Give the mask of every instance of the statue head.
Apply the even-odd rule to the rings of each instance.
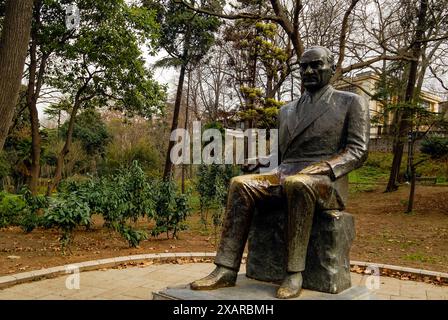
[[[300,68],[300,72],[303,85],[307,90],[307,91],[314,92],[328,84],[336,69],[333,53],[329,49],[319,46],[312,46],[314,47],[307,48],[302,55],[299,62]]]

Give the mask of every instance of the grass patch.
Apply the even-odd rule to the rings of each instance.
[[[408,249],[416,245],[417,244],[413,241],[409,240],[405,242],[402,242],[400,245],[401,250],[402,249]]]
[[[371,186],[380,183],[387,183],[393,158],[393,153],[374,152],[370,152],[368,158],[362,167],[349,173],[349,182],[353,184],[361,184],[368,185],[365,187],[356,187],[362,191],[371,191],[375,189]],[[446,161],[429,159],[417,167],[417,176],[430,177],[437,177],[437,184],[441,184],[445,185],[448,184],[448,169]],[[403,156],[400,172],[404,173],[406,171],[407,157],[406,152]],[[421,156],[418,152],[416,155],[416,161]]]
[[[433,257],[425,255],[422,253],[418,252],[416,253],[408,254],[404,256],[404,259],[407,260],[416,262],[431,263],[435,263],[436,261],[437,260]]]
[[[349,173],[349,183],[375,184],[381,182],[386,181],[388,173],[381,170],[381,168],[366,165],[362,167]]]

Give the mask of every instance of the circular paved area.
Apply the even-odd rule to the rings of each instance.
[[[83,272],[76,274],[69,274],[55,278],[16,285],[12,287],[0,290],[0,299],[30,299],[49,300],[96,299],[107,300],[152,299],[152,292],[161,290],[169,286],[185,284],[205,276],[214,269],[214,265],[210,263],[187,263],[185,264],[159,264],[118,269],[111,269]],[[378,299],[427,299],[448,300],[448,287],[437,286],[420,282],[405,281],[387,277],[380,277],[375,280],[371,276],[352,273],[352,284],[371,287]],[[243,264],[240,272],[246,272]]]

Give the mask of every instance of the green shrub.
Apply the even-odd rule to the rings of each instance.
[[[112,225],[112,227],[115,231],[119,232],[122,237],[126,240],[127,240],[130,247],[137,247],[142,240],[147,240],[148,236],[146,232],[141,230],[136,230],[133,228],[127,225],[115,222]]]
[[[44,219],[47,227],[56,227],[62,231],[62,235],[60,239],[61,244],[64,250],[71,243],[73,230],[78,226],[85,226],[90,225],[91,213],[90,209],[87,203],[82,200],[76,193],[72,193],[61,198],[53,198],[45,213]]]
[[[41,218],[43,211],[48,205],[48,201],[46,197],[42,196],[33,196],[27,188],[23,188],[20,194],[16,195],[1,193],[0,198],[0,227],[13,226],[19,226],[26,232],[31,232],[35,228],[43,224],[42,218]]]
[[[227,192],[230,183],[230,179],[235,175],[232,166],[226,165],[219,165],[214,164],[210,165],[201,165],[198,170],[196,186],[196,189],[199,195],[199,200],[201,216],[201,219],[205,226],[207,221],[207,212],[212,209],[212,217],[214,226],[218,226],[221,222],[223,209],[227,198]]]
[[[49,205],[49,200],[46,196],[38,195],[33,195],[28,188],[23,188],[21,191],[21,195],[25,202],[25,206],[21,212],[20,226],[25,232],[29,232],[33,231],[36,227],[41,226],[45,226],[45,222],[42,217],[43,212]]]
[[[111,223],[115,221],[137,221],[139,217],[152,217],[153,213],[153,186],[148,182],[145,174],[136,160],[128,169],[120,169],[116,174],[100,179],[95,182],[88,185],[88,200],[90,206],[94,212],[102,214],[107,223]]]
[[[448,138],[444,137],[430,136],[423,140],[421,146],[421,152],[422,152],[431,156],[432,158],[437,159],[448,157]]]
[[[5,154],[6,153],[4,153],[0,151],[0,182],[11,173],[11,165],[8,160]]]
[[[26,205],[25,201],[22,196],[18,195],[13,195],[1,192],[0,195],[0,228],[11,226],[16,226],[20,225],[21,218],[21,214],[24,209]]]
[[[23,189],[20,195],[11,195],[0,192],[0,227],[11,225],[20,225],[24,231],[29,232],[38,226],[49,228],[56,228],[62,231],[60,240],[64,253],[69,246],[73,238],[73,231],[80,226],[89,227],[91,223],[91,215],[95,213],[103,216],[106,226],[118,232],[132,247],[136,247],[142,240],[147,239],[146,231],[135,229],[129,226],[130,221],[136,223],[139,218],[144,217],[155,220],[156,225],[152,230],[151,235],[156,236],[162,232],[171,233],[173,238],[177,237],[177,233],[185,228],[185,221],[190,211],[188,195],[178,193],[174,182],[160,182],[154,181],[150,182],[138,163],[135,160],[129,168],[122,168],[115,174],[100,178],[67,179],[61,183],[56,194],[51,198],[40,196],[33,196],[29,190]]]
[[[175,183],[172,181],[161,181],[155,186],[156,192],[154,196],[155,206],[155,214],[154,218],[157,225],[152,229],[151,234],[153,236],[157,236],[162,233],[166,233],[168,239],[169,237],[169,232],[172,231],[172,238],[177,238],[177,234],[179,230],[183,230],[186,228],[185,221],[191,209],[188,199],[188,195],[178,193]]]
[[[146,239],[146,234],[142,231],[133,229],[126,224],[129,222],[135,222],[141,217],[145,217],[152,218],[154,213],[154,198],[153,194],[154,186],[148,180],[145,174],[136,160],[129,168],[121,168],[117,173],[101,178],[96,179],[92,178],[83,180],[72,180],[62,183],[57,197],[69,199],[75,198],[86,205],[89,209],[91,213],[101,214],[104,219],[106,227],[118,232],[129,242],[130,246],[137,246],[141,240]],[[88,227],[90,220],[82,224]]]

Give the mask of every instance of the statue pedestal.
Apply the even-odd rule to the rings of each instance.
[[[189,284],[170,288],[157,292],[153,293],[153,300],[278,300],[275,295],[279,285],[267,282],[264,282],[248,278],[243,274],[239,274],[235,288],[231,287],[212,290],[197,291],[189,289]],[[326,293],[304,289],[299,297],[289,300],[375,300],[374,296],[366,287],[360,286],[355,286],[345,290],[337,294]]]
[[[351,287],[349,251],[355,235],[354,219],[352,215],[346,212],[334,210],[316,211],[314,216],[313,225],[309,242],[305,269],[303,273],[303,288],[333,294],[341,293]],[[271,203],[255,211],[253,222],[249,235],[248,246],[248,253],[246,270],[248,277],[263,281],[281,281],[287,274],[286,270],[287,260],[286,226],[287,222],[287,211],[279,204]]]

